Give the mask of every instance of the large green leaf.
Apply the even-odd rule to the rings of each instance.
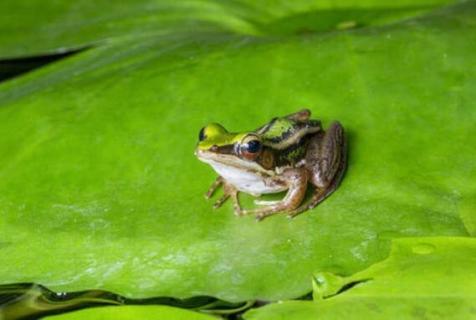
[[[73,1],[29,1],[3,0],[0,6],[0,10],[4,13],[0,22],[0,57],[19,57],[40,54],[59,52],[100,44],[115,39],[133,38],[140,42],[144,37],[165,38],[192,38],[199,34],[233,33],[263,36],[273,34],[309,32],[334,29],[351,25],[365,26],[385,23],[420,14],[450,0],[400,0],[386,3],[376,0],[357,1],[353,0],[340,0],[335,2],[302,0],[289,2],[277,0],[259,1],[241,0],[227,1],[205,0],[145,0],[111,4],[109,0],[101,0],[92,2],[87,0]]]
[[[60,291],[100,288],[132,297],[212,295],[229,300],[294,298],[311,290],[310,275],[320,270],[349,275],[387,257],[391,238],[413,236],[465,236],[476,232],[475,214],[476,170],[474,145],[476,141],[475,80],[476,2],[467,2],[429,12],[425,17],[384,26],[311,34],[277,37],[206,34],[168,39],[152,36],[120,38],[0,86],[0,247],[1,253],[0,278],[3,283],[35,281]],[[326,125],[336,118],[344,124],[349,138],[349,168],[340,188],[317,208],[292,220],[279,215],[258,223],[251,217],[236,218],[229,203],[216,212],[202,195],[215,176],[211,170],[192,156],[198,130],[209,121],[219,121],[231,130],[250,130],[277,115],[288,113],[307,105]],[[57,47],[53,40],[48,46],[4,53],[8,55],[45,51]],[[68,45],[89,43],[95,36]],[[251,206],[248,196],[244,204]]]
[[[317,275],[316,296],[324,295],[328,298],[314,301],[292,301],[269,305],[263,308],[252,310],[245,314],[245,319],[253,320],[278,319],[396,319],[474,319],[476,304],[476,240],[471,238],[414,238],[396,240],[389,258],[365,270],[347,278],[340,278],[327,274]],[[357,283],[354,287],[335,296],[331,296],[347,286]]]
[[[161,306],[124,306],[120,307],[105,307],[88,309],[49,317],[46,319],[57,320],[81,320],[85,319],[92,320],[121,320],[140,319],[161,320],[165,319],[186,320],[217,320],[217,317],[202,314],[194,312],[176,308]]]

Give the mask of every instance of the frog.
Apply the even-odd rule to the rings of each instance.
[[[230,132],[218,123],[210,123],[200,130],[195,152],[196,157],[201,161],[211,166],[218,175],[204,196],[209,200],[219,187],[223,186],[223,195],[214,203],[213,208],[220,208],[227,199],[231,198],[236,216],[254,215],[258,221],[277,213],[283,213],[292,218],[303,212],[314,208],[336,190],[342,180],[347,164],[347,145],[343,126],[337,121],[332,122],[326,131],[319,120],[311,119],[311,110],[303,109],[281,117],[275,117],[265,124],[252,131],[238,132]],[[256,197],[266,194],[286,192],[281,200],[268,201],[257,199],[254,202],[257,208],[243,209],[239,200],[239,193],[246,193]],[[310,184],[313,189],[311,197],[306,197],[307,191]]]

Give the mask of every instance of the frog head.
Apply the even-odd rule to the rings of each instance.
[[[199,135],[199,140],[196,149],[196,155],[200,160],[209,164],[216,168],[216,165],[233,167],[235,169],[255,172],[259,172],[263,174],[272,175],[274,160],[274,155],[271,149],[265,146],[260,135],[254,132],[230,133],[222,125],[215,123],[211,123],[200,130]]]
[[[236,169],[257,172],[261,174],[272,175],[276,172],[280,172],[284,168],[293,166],[304,157],[307,140],[303,137],[317,132],[321,130],[320,122],[316,120],[310,120],[310,111],[305,109],[287,116],[274,118],[266,124],[253,131],[236,133],[229,132],[221,125],[217,123],[211,123],[200,130],[199,139],[196,150],[196,155],[200,160],[210,164],[216,169],[216,164],[230,166]]]

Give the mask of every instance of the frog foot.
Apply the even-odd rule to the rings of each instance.
[[[223,196],[218,199],[213,206],[214,209],[217,209],[223,205],[228,198],[232,198],[231,199],[233,203],[234,212],[236,216],[241,216],[243,215],[243,211],[241,208],[239,201],[238,195],[238,191],[235,187],[231,185],[226,183],[223,179],[219,177],[215,183],[219,184],[223,184],[224,188],[224,192]],[[217,181],[220,180],[219,182]]]
[[[255,209],[246,209],[241,211],[241,215],[255,215],[255,220],[260,221],[267,217],[268,217],[274,214],[282,212],[284,209],[282,206],[282,201],[277,201],[277,204],[271,205],[267,205],[261,208]]]
[[[217,209],[223,205],[223,204],[230,196],[229,194],[225,194],[221,197],[214,203],[213,208],[216,209]]]

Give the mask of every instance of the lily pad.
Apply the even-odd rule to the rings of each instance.
[[[112,41],[133,38],[137,44],[147,38],[180,39],[184,40],[193,38],[200,34],[237,34],[259,36],[268,36],[272,34],[304,33],[356,26],[378,25],[421,14],[444,4],[450,3],[450,0],[400,0],[386,3],[376,0],[357,1],[353,0],[341,0],[332,2],[319,2],[307,0],[298,0],[290,3],[272,0],[263,2],[246,0],[229,1],[195,0],[176,1],[170,0],[145,0],[116,4],[103,0],[93,2],[85,0],[71,2],[49,1],[26,1],[4,0],[0,5],[0,10],[4,13],[0,22],[0,58],[9,58],[56,53],[99,45]]]
[[[118,38],[0,86],[0,255],[0,278],[3,283],[37,282],[57,291],[103,289],[131,297],[212,295],[229,301],[290,299],[311,291],[310,276],[320,270],[348,276],[386,257],[393,237],[467,236],[475,232],[476,144],[476,86],[475,79],[476,5],[471,1],[429,11],[425,16],[388,25],[329,32],[266,37],[214,33],[168,39],[153,36]],[[349,139],[349,168],[340,188],[317,208],[291,220],[279,215],[258,223],[252,217],[236,218],[229,203],[216,212],[202,196],[215,176],[211,169],[195,159],[193,153],[199,129],[208,122],[219,122],[232,131],[253,129],[277,115],[290,113],[303,106],[308,106],[326,127],[335,118],[343,123]],[[26,49],[20,52],[42,52],[58,46],[53,43],[42,48]],[[244,197],[245,206],[252,206],[250,197]],[[83,40],[70,45],[91,43]]]
[[[77,319],[100,320],[116,320],[141,319],[160,320],[164,319],[185,320],[215,320],[219,318],[211,316],[177,308],[162,306],[122,306],[120,307],[104,307],[87,309],[59,315],[47,317],[47,319],[56,320],[73,320]]]
[[[333,275],[323,274],[316,275],[318,282],[316,289],[317,296],[324,294],[324,299],[318,299],[313,302],[307,301],[290,301],[274,304],[247,312],[244,317],[248,320],[285,319],[391,319],[468,319],[474,317],[476,304],[476,240],[469,238],[411,238],[394,240],[389,258],[347,278],[340,278],[341,283],[338,287],[328,282],[329,277],[335,283]]]

